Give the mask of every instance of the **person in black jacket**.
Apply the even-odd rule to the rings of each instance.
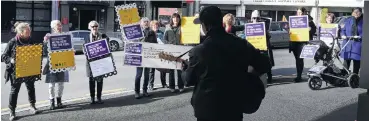
[[[151,68],[141,67],[137,67],[136,75],[135,80],[135,98],[137,99],[141,98],[140,91],[140,83],[142,75],[143,72],[144,74],[144,78],[143,87],[143,96],[146,97],[150,96],[147,91],[148,90],[148,86],[150,77],[150,70],[152,75],[153,74],[154,74],[155,69]],[[141,40],[143,41],[141,42],[156,43],[157,43],[157,39],[156,34],[155,32],[151,30],[149,24],[150,24],[150,20],[147,18],[145,17],[141,19],[141,26],[143,29],[144,34],[145,38]],[[154,76],[152,76],[152,79],[154,79]]]
[[[32,114],[36,114],[39,113],[39,112],[35,106],[36,100],[35,87],[34,83],[35,83],[37,77],[33,76],[25,77],[22,79],[16,80],[15,69],[16,61],[15,63],[16,53],[16,47],[19,46],[38,44],[30,38],[31,32],[30,25],[27,23],[23,22],[19,22],[14,24],[15,28],[16,36],[9,41],[2,55],[1,56],[1,61],[4,62],[5,60],[6,68],[4,75],[5,79],[5,83],[9,81],[10,81],[11,85],[11,89],[9,99],[9,105],[10,113],[9,120],[11,121],[15,119],[16,118],[15,111],[17,104],[18,94],[22,84],[24,82],[26,86],[28,92],[28,96]]]
[[[293,80],[296,82],[301,82],[302,80],[302,74],[304,67],[304,61],[301,57],[300,59],[300,55],[304,46],[307,43],[305,42],[290,42],[289,52],[293,52],[296,61],[297,77]],[[310,28],[309,35],[309,40],[312,40],[314,35],[315,35],[317,28],[314,23],[313,20],[313,18],[309,15],[308,14],[309,28]],[[306,9],[302,7],[297,9],[297,16],[307,15],[307,13]]]
[[[256,94],[263,93],[258,91],[252,83],[255,82],[261,85],[262,91],[264,88],[261,81],[248,80],[248,76],[251,71],[253,75],[259,75],[267,72],[271,68],[268,57],[261,54],[249,43],[245,40],[235,36],[226,32],[222,24],[222,17],[221,10],[215,6],[210,6],[203,9],[200,13],[199,21],[201,23],[206,34],[206,38],[203,43],[195,47],[189,51],[189,61],[184,63],[182,77],[187,86],[195,86],[192,97],[191,102],[194,109],[194,114],[198,121],[242,121],[245,103],[253,99],[249,94],[251,93]],[[252,71],[247,70],[251,67],[253,67]]]
[[[91,102],[90,104],[102,104],[104,103],[101,98],[102,94],[103,84],[103,77],[93,77],[92,74],[89,63],[87,61],[86,63],[86,73],[88,78],[89,76],[89,88],[90,92]],[[96,21],[91,21],[90,23],[89,21],[88,27],[91,31],[89,38],[85,40],[85,43],[88,43],[96,41],[103,39],[107,39],[107,40],[109,44],[109,37],[105,34],[98,32],[99,23]],[[96,86],[96,92],[97,102],[95,102],[95,84]]]

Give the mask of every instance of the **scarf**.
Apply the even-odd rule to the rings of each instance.
[[[352,36],[358,36],[359,32],[358,34],[358,25],[361,20],[362,20],[363,16],[360,16],[360,17],[356,19],[357,18],[353,17],[353,21],[352,28],[351,32]]]

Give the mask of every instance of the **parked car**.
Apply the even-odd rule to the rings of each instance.
[[[287,47],[289,46],[289,42],[290,38],[289,33],[288,22],[271,22],[270,28],[269,31],[271,38],[270,40],[272,48],[273,47],[283,47],[281,48]],[[241,32],[237,34],[240,37],[245,39],[245,32]]]
[[[84,30],[77,30],[68,32],[72,34],[72,40],[74,48],[76,52],[83,52],[83,44],[84,44],[86,39],[89,39],[90,31]],[[123,40],[115,37],[109,37],[110,39],[110,48],[112,51],[116,51],[124,48],[124,44]]]

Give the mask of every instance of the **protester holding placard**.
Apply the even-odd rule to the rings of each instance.
[[[164,34],[164,38],[165,44],[181,45],[180,44],[181,33],[180,29],[181,23],[181,18],[179,14],[177,13],[173,13],[171,17],[169,25],[167,26],[165,31]],[[175,93],[175,70],[171,70],[169,74],[169,86],[171,90],[171,92]],[[182,79],[181,76],[182,71],[181,70],[177,70],[177,74],[178,80],[177,80],[179,91],[182,92],[184,91],[184,84]]]
[[[47,62],[43,70],[43,74],[46,75],[46,79],[45,82],[49,84],[49,91],[50,109],[52,110],[56,108],[63,108],[61,97],[62,97],[64,86],[64,82],[68,82],[69,80],[68,72],[61,72],[51,73],[50,68],[50,60],[47,60]],[[62,25],[60,21],[58,20],[53,20],[50,25],[52,30],[52,34],[58,34],[62,32]],[[44,38],[44,42],[47,43],[48,43],[50,38],[48,33]],[[55,97],[55,85],[57,85],[58,89],[56,93],[58,94]],[[57,105],[55,108],[55,100],[56,98]],[[46,55],[49,56],[49,54]]]
[[[150,96],[147,91],[148,89],[148,85],[150,77],[149,75],[150,75],[151,68],[141,67],[137,67],[136,71],[135,82],[135,98],[137,99],[141,98],[140,91],[140,84],[142,75],[144,72],[144,80],[142,90],[143,88],[143,96],[146,97]],[[141,41],[144,42],[153,43],[157,43],[157,39],[154,31],[150,30],[150,20],[147,18],[145,17],[141,19],[141,27],[143,30],[145,38]]]
[[[345,61],[344,66],[349,69],[352,60],[354,64],[353,65],[353,73],[358,74],[359,74],[360,67],[361,53],[362,44],[363,30],[363,20],[362,9],[360,8],[355,8],[351,11],[353,16],[347,19],[343,28],[342,29],[341,36],[342,34],[342,39],[345,39],[342,44],[343,47],[346,43],[348,43],[345,48],[341,48],[343,49],[341,55],[341,56]],[[359,37],[353,40],[349,41],[346,36],[355,36]]]
[[[16,60],[16,48],[20,46],[33,45],[37,43],[30,38],[31,33],[31,29],[29,24],[24,22],[19,22],[14,25],[16,33],[17,33],[16,36],[9,41],[2,55],[1,54],[1,59],[5,61],[6,67],[5,74],[4,72],[5,82],[6,82],[10,81],[11,85],[11,90],[9,98],[9,103],[10,115],[9,120],[14,120],[15,116],[15,111],[17,104],[18,94],[21,87],[21,84],[24,82],[27,88],[28,92],[28,94],[31,110],[30,110],[32,114],[36,114],[39,112],[35,106],[36,100],[35,90],[35,86],[34,84],[37,79],[37,77],[31,76],[24,77],[22,80],[18,79],[16,79],[17,75],[16,71],[17,71],[16,67],[17,62],[22,61],[27,61],[25,60]],[[42,55],[42,51],[38,54]],[[41,65],[39,68],[41,72]],[[42,58],[40,55],[40,59]]]
[[[156,33],[158,43],[161,44],[165,44],[162,42],[164,34],[163,32],[159,30],[159,22],[155,20],[154,20],[150,22],[150,26],[152,30]],[[150,74],[149,85],[149,89],[153,89],[155,76],[155,69],[151,69],[150,73],[149,76]],[[166,84],[166,72],[160,71],[160,76],[162,87],[162,88],[166,88],[170,87]]]
[[[93,77],[92,74],[90,67],[89,62],[86,62],[86,73],[88,78],[89,76],[89,85],[91,101],[91,104],[102,104],[104,103],[101,98],[102,94],[103,84],[103,77]],[[91,31],[90,35],[88,40],[84,40],[87,41],[84,43],[88,43],[96,41],[103,39],[106,39],[108,42],[109,44],[109,37],[105,34],[98,32],[99,24],[99,23],[95,21],[91,21],[90,23],[89,21],[88,27]],[[97,91],[96,91],[97,93],[96,98],[97,96],[97,100],[95,103],[95,86],[96,84]]]
[[[271,22],[270,19],[262,19],[260,15],[260,12],[258,10],[254,10],[251,15],[251,17],[252,23],[256,24],[257,23],[264,22],[265,33],[266,41],[266,45],[267,49],[265,50],[263,50],[259,51],[263,54],[267,55],[269,57],[271,65],[274,66],[274,60],[273,53],[270,41],[271,36],[270,35],[269,30],[269,26],[266,25],[270,25]],[[272,72],[271,67],[267,74],[268,78],[267,82],[270,83],[272,82]],[[251,43],[250,40],[249,42]],[[248,30],[247,28],[246,30]]]
[[[290,43],[289,52],[293,52],[296,61],[297,77],[293,80],[296,82],[301,82],[302,80],[302,74],[304,66],[304,61],[301,57],[300,59],[300,55],[304,46],[307,42],[301,41],[291,41]],[[302,7],[303,8],[298,8],[296,12],[297,12],[297,16],[302,16],[306,15],[308,16],[308,20],[309,32],[309,36],[308,41],[313,39],[313,35],[315,35],[317,29],[313,21],[313,18],[309,15],[307,13],[306,9]],[[292,25],[290,24],[290,28],[292,29],[294,27],[291,27]]]
[[[239,31],[244,31],[245,27],[241,25],[242,26],[237,26],[233,25],[235,24],[235,18],[233,14],[230,13],[226,14],[223,18],[223,26],[228,34],[229,33],[236,35],[236,32]]]

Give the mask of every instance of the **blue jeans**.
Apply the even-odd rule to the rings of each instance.
[[[141,80],[142,74],[144,71],[144,78],[143,87],[143,91],[147,91],[148,87],[149,77],[150,68],[137,67],[136,75],[135,80],[135,92],[138,93],[140,92],[140,82]]]

